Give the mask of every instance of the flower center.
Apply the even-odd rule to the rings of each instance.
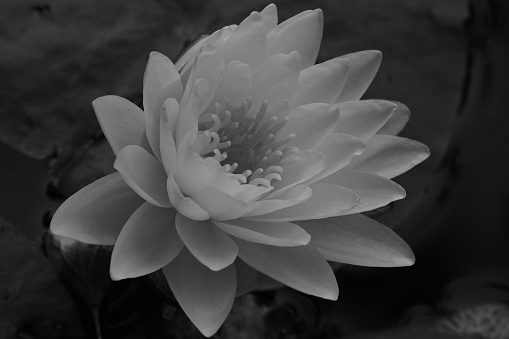
[[[280,118],[276,116],[266,117],[268,104],[265,99],[258,112],[250,112],[252,104],[252,99],[248,98],[237,108],[232,107],[229,101],[225,98],[226,108],[216,103],[216,113],[211,115],[212,122],[200,123],[199,130],[203,133],[202,137],[208,141],[199,153],[203,157],[212,157],[219,162],[224,163],[223,168],[229,172],[236,174],[240,182],[267,187],[271,186],[273,180],[280,180],[284,170],[279,164],[290,155],[299,151],[298,147],[287,147],[288,143],[295,138],[295,133],[284,137],[278,137],[277,134],[288,121],[288,117]]]

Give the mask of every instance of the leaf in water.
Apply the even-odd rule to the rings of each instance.
[[[72,300],[59,281],[56,273],[42,253],[27,239],[18,231],[0,218],[0,338],[20,338],[24,337],[37,338],[82,338],[81,326]]]

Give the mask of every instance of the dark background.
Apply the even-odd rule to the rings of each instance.
[[[507,158],[509,154],[507,90],[509,51],[508,4],[503,0],[361,0],[276,1],[280,22],[306,9],[322,8],[325,19],[324,35],[317,63],[362,49],[380,49],[385,56],[378,74],[364,98],[379,98],[404,102],[413,113],[402,135],[423,142],[431,148],[431,158],[395,180],[407,189],[407,198],[376,219],[396,230],[412,247],[418,260],[411,268],[383,269],[342,266],[337,273],[341,297],[334,303],[277,292],[264,292],[240,303],[222,337],[255,337],[267,332],[273,337],[353,337],[373,333],[427,329],[460,330],[448,323],[460,311],[493,304],[502,313],[501,324],[509,325],[508,291],[509,187]],[[51,248],[61,250],[62,243],[43,235],[53,212],[66,196],[111,171],[114,157],[100,129],[90,104],[96,97],[108,94],[121,95],[140,105],[143,73],[149,53],[155,49],[173,59],[194,37],[240,21],[254,10],[261,10],[268,2],[261,1],[79,0],[31,1],[1,0],[0,13],[0,337],[44,338],[97,336],[97,324],[101,324],[104,338],[156,337],[166,330],[154,331],[162,327],[180,328],[183,317],[177,312],[173,321],[162,324],[160,304],[150,298],[146,282],[123,283],[112,289],[108,282],[94,288],[95,275],[104,270],[88,262],[70,279],[68,271],[77,265],[51,253]],[[193,337],[192,327],[187,324],[187,332],[179,329],[173,337]],[[132,312],[118,313],[114,303],[131,306]],[[81,280],[78,290],[69,289],[71,279]],[[235,322],[245,324],[244,329],[235,329]],[[138,300],[132,306],[127,300]]]

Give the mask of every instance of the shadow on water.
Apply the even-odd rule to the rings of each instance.
[[[43,219],[45,212],[49,211],[54,212],[60,202],[52,201],[46,196],[46,189],[50,179],[47,168],[42,161],[33,159],[5,144],[0,142],[0,181],[1,185],[0,194],[0,217],[6,220],[16,227],[22,232],[31,240],[37,240],[42,234],[44,230],[43,223]]]

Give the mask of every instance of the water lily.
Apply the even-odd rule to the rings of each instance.
[[[305,11],[279,24],[275,5],[271,4],[260,12],[254,12],[238,25],[228,26],[199,41],[186,51],[174,65],[168,57],[156,52],[151,53],[144,77],[143,110],[119,96],[105,96],[94,100],[93,105],[102,129],[116,155],[115,172],[92,183],[70,197],[55,213],[51,226],[54,233],[92,244],[114,245],[110,272],[113,280],[143,276],[161,269],[182,309],[205,336],[212,336],[226,319],[235,297],[254,289],[267,276],[301,292],[332,300],[338,298],[338,285],[328,261],[383,267],[412,265],[415,257],[408,245],[389,228],[359,213],[378,208],[405,196],[405,190],[390,179],[408,170],[425,159],[430,153],[422,143],[393,135],[376,134],[382,126],[395,133],[399,131],[397,118],[389,120],[398,105],[384,100],[359,100],[371,82],[381,62],[381,52],[365,51],[346,55],[315,65],[323,30],[322,10]]]

